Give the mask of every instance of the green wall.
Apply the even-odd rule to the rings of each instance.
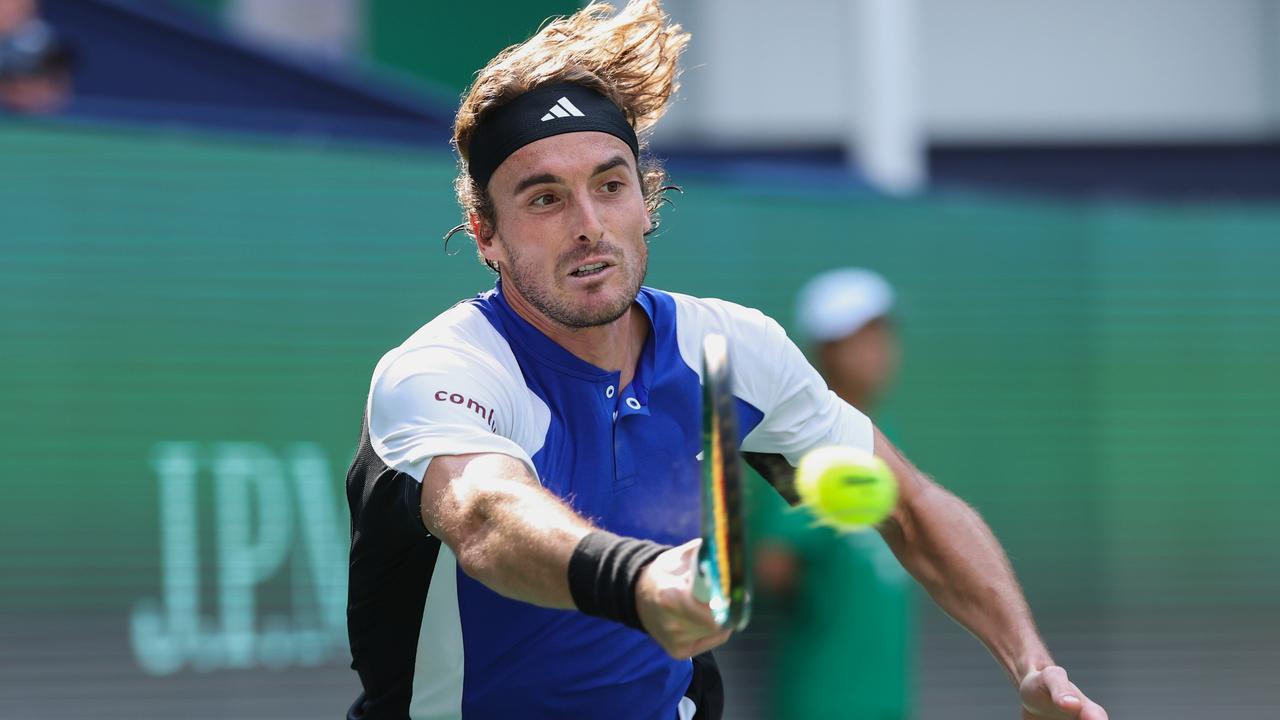
[[[546,17],[571,14],[581,8],[581,3],[565,0],[531,2],[518,0],[470,3],[460,2],[434,3],[417,0],[372,0],[365,5],[367,55],[377,63],[400,70],[420,80],[449,88],[460,94],[471,82],[476,72],[505,47],[524,40],[538,30]]]
[[[458,299],[489,287],[491,278],[462,243],[446,255],[439,238],[458,218],[449,188],[454,166],[447,155],[322,151],[303,144],[62,129],[0,124],[0,456],[5,457],[0,549],[0,621],[15,659],[0,685],[7,707],[82,717],[91,698],[45,690],[70,656],[85,678],[110,678],[125,708],[149,717],[181,678],[182,696],[262,717],[291,668],[309,668],[295,712],[326,713],[354,692],[340,625],[346,519],[339,486],[355,443],[370,371],[380,354]],[[1159,608],[1215,621],[1274,607],[1280,525],[1270,517],[1280,495],[1275,407],[1280,404],[1280,211],[1274,208],[1101,206],[976,198],[934,198],[901,203],[802,188],[783,194],[679,177],[685,187],[652,243],[652,285],[757,305],[789,325],[791,295],[810,274],[834,264],[862,264],[882,271],[899,289],[907,363],[887,411],[916,462],[979,507],[1008,547],[1044,627],[1055,629]]]

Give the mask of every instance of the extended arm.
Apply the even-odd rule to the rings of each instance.
[[[1028,606],[1004,552],[985,522],[971,507],[920,472],[877,429],[874,450],[892,469],[900,485],[900,500],[892,516],[878,528],[895,555],[942,609],[983,642],[1016,685],[1029,672],[1052,664],[1052,659],[1037,632]]]
[[[894,512],[878,529],[905,569],[913,575],[943,610],[983,642],[1019,690],[1024,706],[1024,718],[1051,717],[1105,720],[1106,712],[1086,697],[1054,663],[1036,629],[1027,603],[1001,545],[975,510],[921,473],[876,429],[874,452],[888,464],[900,483],[900,500]]]
[[[515,599],[551,608],[576,609],[569,581],[569,562],[583,537],[597,529],[560,500],[543,489],[523,462],[501,454],[437,456],[426,470],[422,485],[422,515],[425,528],[452,548],[463,571],[494,591]],[[696,541],[665,551],[644,567],[635,585],[635,605],[645,630],[673,657],[689,657],[723,643],[730,635],[716,625],[707,606],[694,600],[691,589],[697,546]]]

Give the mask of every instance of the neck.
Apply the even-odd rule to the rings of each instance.
[[[608,324],[582,328],[566,327],[547,318],[516,293],[504,286],[504,297],[512,310],[553,341],[577,357],[601,369],[620,372],[619,389],[625,388],[631,380],[649,329],[647,317],[641,307],[634,301],[622,316]]]

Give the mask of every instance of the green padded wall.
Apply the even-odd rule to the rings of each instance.
[[[394,68],[420,80],[461,93],[472,81],[474,73],[505,47],[526,39],[538,29],[544,18],[575,13],[582,4],[566,0],[530,2],[519,0],[473,3],[433,3],[416,0],[372,0],[365,5],[366,51],[371,59],[382,65]]]
[[[448,155],[330,150],[273,141],[88,131],[11,123],[0,127],[0,450],[5,461],[0,549],[0,702],[14,711],[66,717],[313,717],[332,712],[355,692],[341,621],[346,520],[340,482],[354,446],[370,371],[379,356],[436,313],[493,282],[462,242],[443,253],[440,237],[456,220]],[[1198,685],[1166,687],[1131,669],[1160,659],[1163,637],[1192,625],[1203,630],[1171,651],[1188,677],[1237,678],[1278,668],[1270,625],[1251,624],[1274,607],[1278,565],[1276,405],[1280,402],[1280,211],[1274,208],[1098,206],[974,197],[893,202],[825,190],[774,192],[687,177],[652,244],[651,284],[756,305],[789,325],[791,296],[808,275],[834,264],[862,264],[881,270],[899,289],[907,364],[887,410],[917,463],[979,507],[1006,544],[1050,641],[1119,707],[1200,710],[1184,697]],[[982,717],[985,702],[1008,703],[1002,679],[975,643],[926,632],[921,712],[949,700]],[[1204,659],[1224,637],[1253,653]],[[1248,708],[1270,701],[1243,693]]]

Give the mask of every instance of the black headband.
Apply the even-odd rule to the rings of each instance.
[[[505,159],[524,146],[547,137],[571,132],[596,131],[611,134],[627,143],[638,160],[639,146],[637,135],[621,110],[606,97],[581,85],[563,83],[542,86],[527,92],[495,110],[478,125],[470,141],[467,171],[481,189],[486,189],[493,174]]]

